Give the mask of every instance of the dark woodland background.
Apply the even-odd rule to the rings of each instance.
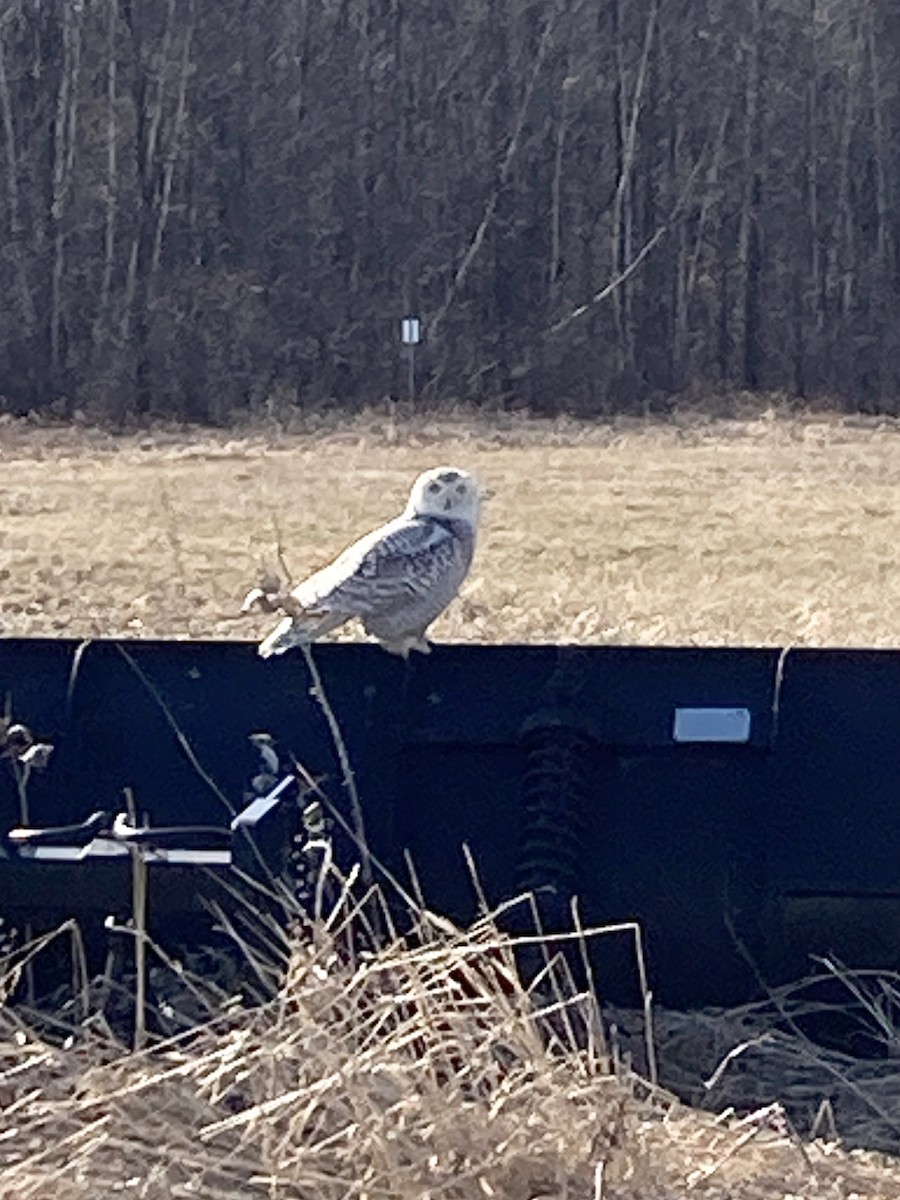
[[[4,408],[118,421],[153,415],[212,423],[334,402],[350,408],[406,394],[398,321],[408,312],[422,316],[427,336],[418,356],[421,402],[521,405],[542,412],[611,413],[664,405],[681,395],[764,389],[867,411],[900,411],[900,6],[894,0],[149,0],[3,0],[0,9],[0,396]]]

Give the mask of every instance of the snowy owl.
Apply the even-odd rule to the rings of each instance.
[[[406,657],[412,649],[429,653],[425,631],[457,594],[472,562],[482,494],[474,478],[464,470],[442,465],[425,472],[416,479],[403,514],[349,546],[333,563],[314,574],[276,604],[288,614],[259,647],[260,656],[269,657],[310,642],[356,617],[387,651]],[[244,602],[245,611],[268,599],[260,589],[253,590]]]

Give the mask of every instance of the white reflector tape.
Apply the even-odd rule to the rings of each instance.
[[[76,846],[54,845],[43,845],[31,846],[26,843],[19,850],[19,857],[47,861],[78,861],[91,857],[124,857],[128,855],[128,848],[120,842],[105,838],[97,838],[84,845]]]
[[[750,739],[751,725],[751,714],[748,708],[710,708],[676,708],[674,717],[673,740],[679,743],[745,743]]]
[[[244,809],[233,818],[230,826],[233,831],[243,827],[254,826],[273,808],[278,804],[284,794],[295,782],[295,776],[287,776],[270,792],[255,799]]]
[[[103,839],[96,839],[85,846],[45,846],[23,847],[19,857],[26,857],[35,861],[78,862],[93,858],[123,857],[129,854],[128,848],[122,844]],[[144,853],[144,861],[152,864],[207,865],[229,865],[232,860],[231,852],[226,849],[147,848]]]
[[[151,863],[158,863],[186,865],[229,865],[233,859],[230,850],[212,849],[189,849],[169,848],[154,850],[147,855],[147,860]]]

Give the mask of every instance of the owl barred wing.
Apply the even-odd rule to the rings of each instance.
[[[355,618],[388,651],[406,658],[412,650],[428,653],[426,630],[456,596],[472,562],[482,495],[470,474],[453,467],[436,467],[422,473],[413,484],[403,515],[354,543],[330,564],[303,582],[286,597],[282,591],[271,598],[272,608],[286,614],[280,624],[260,643],[259,654],[265,658],[283,653],[295,646],[306,646]]]
[[[414,600],[430,591],[445,577],[459,559],[460,545],[451,528],[434,519],[401,517],[352,545],[333,563],[299,586],[294,594],[304,608],[364,616],[384,608]]]

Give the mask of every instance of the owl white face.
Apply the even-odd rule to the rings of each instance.
[[[409,515],[426,516],[465,521],[474,527],[479,520],[482,492],[473,476],[464,470],[448,466],[442,466],[426,471],[417,478],[411,491],[407,509]]]

